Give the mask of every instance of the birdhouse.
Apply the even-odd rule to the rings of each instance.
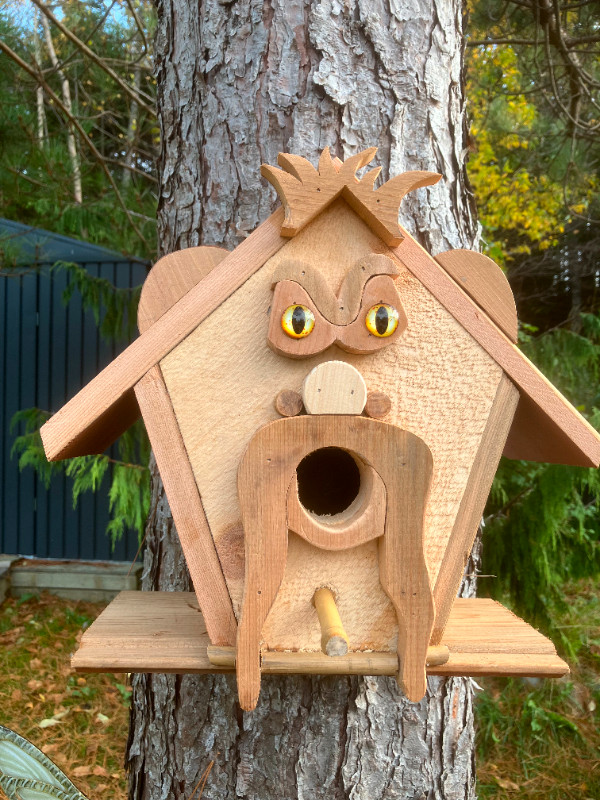
[[[548,640],[497,603],[483,599],[455,599],[500,456],[586,466],[599,466],[600,437],[518,349],[515,300],[501,269],[490,259],[472,251],[454,250],[432,257],[397,223],[401,197],[441,178],[430,172],[407,172],[374,189],[379,169],[355,176],[376,154],[373,148],[340,162],[324,150],[317,169],[300,156],[279,154],[280,169],[264,165],[261,174],[275,186],[283,206],[232,252],[206,247],[192,248],[160,258],[144,284],[139,307],[140,337],[41,428],[49,460],[101,452],[142,413],[157,461],[196,594],[122,593],[85,634],[73,664],[79,669],[172,672],[236,670],[241,706],[252,710],[258,701],[262,673],[395,674],[409,700],[418,701],[425,694],[426,674],[451,675],[511,674],[559,675],[569,671]]]

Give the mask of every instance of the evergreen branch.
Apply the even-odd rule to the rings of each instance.
[[[109,509],[111,517],[107,527],[113,546],[127,529],[136,529],[141,540],[150,504],[149,442],[142,426],[136,424],[119,439],[118,444],[120,459],[103,454],[77,457],[60,462],[47,462],[38,428],[51,416],[50,412],[35,408],[29,408],[16,413],[11,420],[11,431],[19,424],[25,424],[25,432],[15,438],[10,456],[18,456],[19,470],[31,466],[48,490],[53,476],[64,473],[73,480],[72,495],[74,509],[81,493],[98,491],[109,468],[113,467],[109,492]],[[138,456],[143,463],[137,463],[131,459]]]
[[[139,175],[155,184],[158,184],[158,180],[155,176],[132,165],[127,164],[120,160],[104,156],[104,160],[108,163],[112,164],[128,171]],[[153,219],[130,210],[131,215],[140,216],[147,220]]]
[[[506,517],[511,508],[515,506],[533,490],[533,484],[527,486],[521,491],[511,498],[507,503],[492,514],[484,519],[485,524],[487,525],[500,518]]]
[[[6,165],[5,168],[11,173],[20,178],[25,180],[33,185],[44,188],[45,184],[41,181],[39,181],[29,176],[9,165]]]
[[[489,38],[478,40],[466,40],[466,47],[472,47],[501,45],[505,44],[512,45],[522,45],[526,46],[531,45],[537,46],[540,42],[536,39],[521,39],[509,37],[501,38],[493,38]]]
[[[137,93],[93,51],[68,28],[60,22],[41,0],[31,0],[36,7],[72,42],[76,45],[77,48],[87,56],[119,85],[128,95],[133,100],[141,106],[154,118],[156,118],[156,110],[145,101],[141,94]],[[143,93],[148,100],[152,101],[152,98]]]
[[[94,156],[108,179],[115,193],[118,202],[125,213],[133,230],[146,248],[150,248],[148,242],[135,223],[127,207],[115,181],[103,157],[82,127],[78,119],[72,114],[68,110],[60,99],[51,88],[38,70],[34,68],[22,59],[0,38],[0,50],[40,84],[44,90],[69,121],[75,128]]]
[[[143,52],[140,57],[140,58],[147,54],[148,50],[148,45],[146,37],[144,28],[133,3],[131,0],[126,0],[126,4],[135,22],[138,31],[141,37],[143,45]]]
[[[540,43],[539,39],[528,39],[509,37],[488,37],[488,38],[477,40],[466,40],[466,46],[470,47],[503,45],[530,46],[538,46]],[[570,50],[581,44],[596,43],[600,42],[600,34],[592,34],[588,36],[576,37],[567,37],[564,41],[567,46]]]
[[[57,261],[51,269],[59,271],[67,271],[69,281],[63,292],[63,303],[68,304],[76,290],[80,293],[84,310],[92,312],[97,325],[100,325],[101,334],[108,340],[120,338],[125,334],[130,337],[135,329],[137,307],[141,290],[141,286],[130,288],[118,288],[105,278],[91,276],[85,268],[75,263]],[[104,315],[100,324],[101,308],[104,308]],[[123,331],[125,319],[128,323],[127,331]]]

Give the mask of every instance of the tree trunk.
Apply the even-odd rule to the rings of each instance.
[[[433,5],[422,0],[357,0],[304,3],[281,0],[207,0],[199,5],[188,0],[160,0],[156,49],[161,127],[159,235],[162,253],[203,243],[234,247],[274,209],[274,193],[259,177],[260,162],[275,164],[278,151],[297,153],[315,161],[325,145],[342,158],[376,144],[384,178],[403,170],[422,169],[442,172],[445,181],[427,193],[417,192],[403,201],[402,220],[433,254],[452,247],[475,247],[476,234],[464,168],[464,108],[462,80],[461,4],[456,0]],[[414,706],[403,699],[393,679],[371,678],[265,677],[257,711],[244,714],[238,708],[233,677],[140,675],[134,677],[132,723],[128,753],[132,800],[189,799],[207,767],[213,763],[202,797],[209,799],[242,797],[257,800],[420,798],[454,800],[474,798],[472,682],[462,679],[430,679],[427,698]],[[154,488],[142,584],[145,591],[191,588],[159,477],[153,467]]]

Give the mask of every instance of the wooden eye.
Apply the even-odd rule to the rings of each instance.
[[[374,306],[368,311],[365,321],[366,326],[370,333],[380,338],[389,337],[396,331],[399,321],[399,312],[392,306],[382,303]]]
[[[295,304],[288,307],[282,315],[281,324],[283,331],[289,336],[296,339],[302,338],[308,336],[313,330],[315,323],[315,318],[313,312],[305,306],[300,304]]]

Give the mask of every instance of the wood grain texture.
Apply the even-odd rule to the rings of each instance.
[[[367,396],[367,401],[365,406],[364,413],[368,416],[375,419],[382,419],[391,411],[391,400],[384,392],[369,392]]]
[[[302,395],[291,390],[283,390],[277,394],[274,403],[276,411],[282,416],[287,417],[295,416],[301,413],[303,409]]]
[[[470,250],[456,249],[439,254],[434,258],[464,290],[489,316],[508,337],[512,341],[516,343],[518,338],[518,325],[516,305],[510,285],[500,266],[487,256]]]
[[[346,325],[355,320],[359,312],[365,283],[374,275],[388,275],[393,277],[399,273],[395,261],[383,254],[373,253],[361,258],[349,267],[347,274],[337,292],[333,290],[320,268],[304,260],[292,259],[281,262],[272,277],[274,289],[279,282],[290,281],[299,284],[317,304],[319,311],[327,321],[335,325]]]
[[[326,265],[325,277],[337,293],[353,263],[385,247],[344,202],[340,202],[288,243],[160,364],[186,444],[207,517],[216,544],[237,615],[241,606],[244,556],[240,506],[237,496],[237,470],[247,443],[260,427],[279,417],[272,401],[282,389],[300,392],[304,379],[313,367],[333,357],[347,361],[360,371],[369,391],[382,391],[391,398],[392,407],[386,420],[421,437],[431,449],[435,465],[429,501],[425,513],[425,549],[431,580],[435,581],[503,371],[410,272],[400,264],[396,286],[409,323],[398,341],[366,357],[335,349],[303,360],[284,359],[265,345],[272,299],[272,276],[282,261],[311,259],[313,264]],[[396,651],[396,613],[380,585],[377,542],[367,542],[351,553],[318,551],[293,532],[288,539],[288,560],[282,584],[262,634],[268,649],[320,649],[311,600],[315,587],[328,580],[339,592],[340,613],[353,648],[363,644],[371,649]],[[255,319],[253,326],[231,325],[231,319]]]
[[[366,403],[367,395],[366,385],[360,372],[350,365],[342,361],[328,361],[313,368],[304,380],[302,388],[302,397],[304,406],[308,414],[361,414]]]
[[[178,535],[202,613],[212,642],[236,642],[237,625],[218,555],[208,525],[186,451],[160,369],[158,365],[150,370],[134,388],[177,528]],[[174,305],[228,255],[228,251],[214,247],[197,247],[165,256],[154,265],[143,286],[138,309],[138,327],[142,334]]]
[[[65,405],[40,430],[47,459],[53,461],[75,456],[101,452],[136,420],[136,406],[133,388],[143,375],[182,341],[226,298],[234,292],[286,242],[280,235],[280,225],[283,212],[278,210],[219,264],[203,281],[191,290]]]
[[[365,284],[360,308],[357,318],[350,324],[339,328],[337,335],[338,343],[346,352],[366,355],[391,345],[404,334],[407,324],[407,318],[395,284],[390,276],[374,276]],[[366,323],[366,317],[371,308],[379,304],[388,304],[398,312],[398,323],[396,328],[390,335],[382,337],[373,335],[368,329]]]
[[[381,478],[374,469],[361,462],[359,466],[360,474],[360,487],[356,497],[347,509],[335,515],[317,515],[310,512],[300,503],[297,476],[293,477],[288,490],[287,503],[287,523],[289,530],[295,532],[308,543],[325,550],[345,550],[356,547],[381,536],[385,526],[386,488]]]
[[[274,192],[258,175],[258,159],[272,161],[279,150],[293,149],[311,157],[326,143],[335,142],[338,153],[351,153],[361,142],[379,144],[384,172],[434,168],[443,162],[446,181],[405,200],[408,214],[420,230],[428,230],[435,253],[476,236],[465,184],[464,99],[461,89],[461,5],[455,0],[449,3],[406,5],[381,6],[383,18],[366,4],[294,3],[278,2],[250,5],[193,4],[168,0],[158,5],[157,72],[162,133],[159,239],[170,250],[203,242],[236,244],[240,231],[253,231],[270,206]],[[243,733],[231,679],[220,676],[138,676],[134,678],[133,722],[129,748],[133,800],[161,797],[188,800],[210,760],[216,761],[203,794],[209,799],[237,797],[278,800],[284,797],[375,798],[412,796],[449,792],[455,800],[472,800],[475,796],[471,681],[433,681],[427,702],[408,708],[390,681],[300,678],[274,679],[264,685],[258,713],[245,717]],[[163,552],[164,501],[158,507],[156,534],[151,532],[151,553]],[[158,566],[154,570],[165,583],[171,576]],[[269,406],[284,384],[266,399]]]
[[[136,385],[135,391],[176,525],[178,535],[211,642],[218,644],[231,644],[236,641],[237,625],[228,590],[212,536],[208,527],[201,500],[184,444],[158,364],[150,370]]]
[[[268,342],[273,351],[289,358],[300,359],[323,351],[335,343],[336,329],[321,313],[306,290],[298,283],[286,280],[277,283],[274,291],[272,309],[269,319]],[[314,327],[311,333],[299,339],[292,338],[284,330],[282,326],[282,315],[290,306],[299,304],[304,306],[310,310],[314,316]]]
[[[401,246],[391,251],[440,302],[502,368],[518,387],[525,402],[525,410],[522,414],[517,410],[516,420],[527,419],[530,426],[520,426],[510,438],[509,457],[536,461],[541,450],[547,462],[593,467],[600,466],[600,436],[593,428],[489,318],[485,312],[475,306],[469,297],[416,241],[407,234]],[[526,427],[525,435],[519,436]]]
[[[261,670],[263,674],[291,674],[350,675],[379,675],[396,676],[398,672],[398,656],[394,653],[362,652],[350,652],[344,655],[332,657],[319,653],[311,653],[261,650]],[[236,662],[236,651],[235,647],[207,645],[207,655],[210,663],[219,668],[234,669]],[[446,664],[450,657],[450,651],[446,645],[429,646],[427,653],[427,668],[434,667]]]
[[[287,557],[287,494],[298,464],[309,454],[322,447],[336,447],[354,454],[378,473],[386,488],[385,528],[379,541],[379,563],[380,583],[394,607],[398,632],[397,645],[399,665],[398,682],[408,698],[416,702],[422,698],[426,689],[425,661],[434,621],[434,605],[424,553],[423,522],[432,469],[431,453],[423,441],[416,436],[386,423],[362,417],[320,416],[302,416],[273,422],[259,430],[251,440],[240,464],[238,488],[245,539],[246,563],[244,594],[238,631],[236,671],[240,704],[245,711],[255,708],[260,691],[260,654],[263,626],[273,605],[284,575]]]
[[[587,461],[580,456],[579,451],[575,449],[567,427],[558,428],[553,417],[541,413],[537,403],[522,391],[503,454],[508,458],[519,459],[526,458],[534,461],[554,463],[568,463],[576,465],[596,466],[596,454],[591,451]]]
[[[432,639],[434,643],[440,642],[460,585],[464,571],[484,510],[495,474],[519,399],[519,394],[517,389],[507,376],[503,376],[498,389],[478,451],[470,472],[467,485],[438,575],[434,590],[436,617]]]
[[[357,264],[353,264],[342,286],[342,291],[348,292],[348,284],[355,287],[360,293],[353,303],[357,310],[351,320],[342,324],[334,324],[322,314],[320,297],[327,294],[320,288],[321,295],[310,294],[299,282],[284,280],[275,284],[268,334],[269,345],[276,352],[290,358],[305,358],[319,353],[335,344],[347,352],[358,354],[370,354],[393,343],[405,331],[407,320],[394,281],[389,275],[374,275],[363,284],[355,276]],[[281,324],[281,318],[289,306],[302,304],[311,311],[315,319],[313,331],[299,339],[287,334]],[[381,303],[388,304],[397,310],[398,316],[397,328],[388,336],[382,337],[373,335],[367,328],[366,317],[371,307]],[[346,294],[343,308],[347,307],[349,295]],[[358,265],[368,260],[368,258],[359,260]],[[308,264],[303,270],[309,274]],[[334,295],[330,288],[329,294]],[[321,276],[323,284],[325,279]]]
[[[403,240],[398,228],[398,213],[400,202],[406,193],[412,190],[437,183],[441,176],[436,173],[417,171],[400,174],[391,179],[374,191],[374,183],[382,169],[376,167],[359,180],[355,175],[356,171],[370,163],[376,152],[376,148],[369,148],[350,157],[343,163],[331,158],[329,148],[325,148],[320,156],[318,170],[302,156],[279,152],[278,161],[282,169],[263,164],[260,172],[275,188],[285,209],[285,220],[282,227],[282,235],[292,237],[304,228],[334,200],[341,195],[382,240],[391,246],[399,244]]]
[[[215,667],[208,658],[207,649],[210,643],[205,624],[195,596],[192,592],[129,592],[120,593],[83,634],[79,648],[72,657],[72,667],[79,672],[120,672],[199,673],[221,671],[232,671],[230,667]],[[427,667],[429,675],[526,675],[547,677],[568,674],[568,665],[558,657],[551,641],[496,602],[488,599],[457,599],[454,605],[444,634],[443,643],[449,650],[449,660],[443,665]],[[375,671],[379,657],[392,657],[392,666],[398,668],[395,654],[370,653],[374,661],[366,667],[366,674],[382,674]],[[353,658],[351,653],[347,657],[326,659],[334,668],[344,669],[344,660]]]
[[[276,231],[275,217],[281,218],[278,212],[222,262],[222,269],[212,272],[202,294],[192,290],[177,306],[177,312],[169,312],[98,375],[42,427],[41,434],[48,460],[56,460],[73,456],[101,452],[136,420],[138,412],[131,388],[145,372],[174,348],[227,297],[244,283],[282,245]],[[413,239],[407,239],[401,252],[396,248],[394,252],[500,365],[520,388],[523,394],[533,400],[533,425],[549,431],[550,436],[544,444],[531,443],[531,433],[520,436],[520,426],[511,437],[509,452],[511,457],[535,460],[540,457],[540,452],[547,453],[546,461],[584,466],[598,466],[600,462],[600,438],[594,430],[514,345],[510,348],[498,329],[484,313],[479,312],[457,285]],[[517,418],[530,417],[526,409]]]
[[[138,306],[138,330],[143,333],[174,305],[215,267],[229,255],[229,251],[223,248],[204,246],[202,247],[193,247],[163,256],[153,267],[144,281]]]
[[[321,587],[314,592],[313,603],[316,609],[321,629],[321,648],[324,655],[331,657],[339,657],[348,654],[348,638],[337,608],[334,593],[327,587]]]

